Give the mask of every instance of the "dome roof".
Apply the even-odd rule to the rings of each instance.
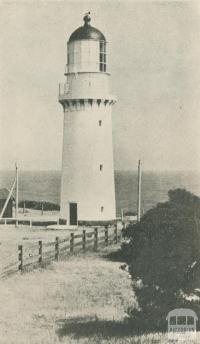
[[[90,11],[89,13],[85,15],[83,19],[84,19],[85,24],[74,31],[71,35],[69,39],[69,43],[70,42],[77,40],[91,40],[106,41],[105,37],[99,30],[95,28],[90,25],[90,19],[91,21],[90,15],[89,17]]]

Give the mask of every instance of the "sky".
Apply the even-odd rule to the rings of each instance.
[[[142,160],[144,170],[193,170],[200,171],[200,115],[200,1],[154,1],[96,1],[90,2],[80,1],[38,1],[0,1],[0,165],[0,169],[13,169],[16,160],[21,170],[60,170],[62,159],[63,110],[58,101],[58,84],[65,81],[64,72],[66,61],[66,44],[70,35],[75,29],[83,24],[83,16],[87,11],[91,11],[91,25],[102,31],[108,42],[108,46],[111,93],[116,95],[118,100],[113,109],[113,129],[114,165],[116,170],[136,170],[138,159]]]

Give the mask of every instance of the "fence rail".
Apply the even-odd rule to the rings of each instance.
[[[117,229],[117,226],[106,228],[94,228],[94,231],[87,232],[84,228],[81,233],[76,234],[71,232],[67,238],[62,238],[56,237],[54,242],[44,242],[40,239],[37,244],[33,243],[32,245],[18,245],[18,250],[16,255],[16,259],[15,263],[12,256],[12,262],[3,268],[0,272],[0,277],[4,277],[8,276],[13,273],[26,271],[34,268],[43,266],[50,261],[57,261],[69,255],[80,252],[86,252],[86,250],[92,250],[96,252],[102,247],[108,246],[110,244],[117,244],[121,239],[122,233],[121,229]]]

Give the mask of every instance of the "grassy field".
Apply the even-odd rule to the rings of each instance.
[[[109,261],[106,257],[108,249],[99,254],[92,254],[74,256],[65,261],[53,263],[47,268],[20,275],[16,275],[8,279],[0,280],[0,302],[1,306],[0,319],[0,344],[24,343],[29,344],[78,343],[82,344],[97,343],[113,344],[124,343],[167,343],[166,335],[158,333],[138,336],[133,335],[125,320],[126,316],[126,310],[128,306],[137,306],[131,286],[131,281],[127,273],[119,268],[121,263]]]
[[[131,328],[126,319],[127,317],[126,311],[129,306],[138,307],[131,285],[131,280],[127,272],[119,268],[122,263],[109,260],[107,254],[116,249],[116,245],[105,249],[100,253],[90,253],[73,256],[64,261],[55,262],[43,269],[38,269],[28,273],[15,275],[6,279],[0,279],[0,303],[1,307],[0,318],[0,344],[7,344],[53,344],[60,343],[73,344],[77,343],[82,344],[106,344],[139,343],[143,344],[168,343],[167,334],[153,333],[138,335],[133,334],[137,329]],[[21,240],[26,231],[22,229],[20,233]],[[47,236],[46,232],[40,232],[41,236]],[[9,235],[5,235],[6,243]],[[55,236],[55,232],[50,235]],[[10,231],[10,240],[12,236]]]
[[[43,227],[34,227],[30,228],[29,226],[22,226],[22,225],[17,228],[13,225],[0,225],[0,272],[9,264],[14,263],[18,264],[18,245],[23,245],[24,249],[31,253],[38,251],[38,240],[42,240],[43,243],[54,242],[57,236],[62,239],[69,237],[72,230],[71,228],[70,231],[64,230],[48,230]],[[30,247],[33,248],[33,252],[30,249]],[[79,230],[82,232],[82,229]],[[89,231],[89,229],[86,230]]]

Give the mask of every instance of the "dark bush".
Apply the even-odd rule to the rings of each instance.
[[[159,329],[166,325],[166,316],[169,311],[175,308],[184,307],[190,308],[199,312],[199,303],[188,301],[182,295],[194,293],[194,289],[200,287],[200,231],[199,227],[200,213],[200,198],[183,189],[169,190],[169,201],[158,205],[143,215],[140,222],[130,226],[126,229],[124,234],[130,241],[122,246],[122,252],[129,266],[130,273],[134,282],[134,288],[139,304],[140,309],[130,311],[131,316],[138,325]],[[140,281],[140,283],[135,283],[135,281]]]
[[[116,223],[116,220],[112,220],[108,221],[78,221],[78,224],[81,226],[107,226],[112,225]]]
[[[124,216],[136,216],[137,214],[137,212],[133,211],[126,211],[124,214]]]
[[[51,202],[43,201],[38,201],[26,200],[24,201],[20,201],[19,203],[19,207],[22,208],[24,207],[24,202],[25,204],[25,208],[28,209],[41,210],[43,205],[43,210],[46,211],[58,211],[60,210],[60,206],[57,204]]]

